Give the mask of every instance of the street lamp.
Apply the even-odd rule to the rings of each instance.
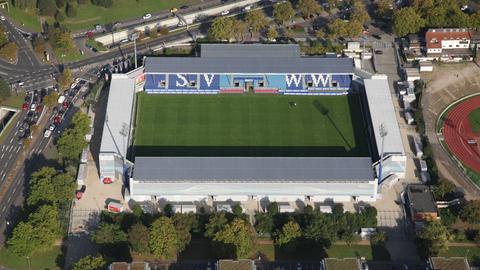
[[[382,123],[379,128],[379,132],[382,139],[381,149],[381,153],[379,167],[379,174],[378,178],[379,182],[382,181],[382,165],[384,153],[384,142],[386,135],[387,137],[388,132],[384,124],[385,123]]]
[[[130,34],[130,40],[134,42],[134,52],[135,66],[135,70],[137,67],[137,56],[136,41],[139,37],[141,35],[137,32]]]

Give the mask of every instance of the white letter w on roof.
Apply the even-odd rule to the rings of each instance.
[[[292,83],[293,82],[297,88],[300,84],[301,80],[301,75],[299,74],[291,74],[289,75],[285,75],[286,82],[288,87],[291,87]]]

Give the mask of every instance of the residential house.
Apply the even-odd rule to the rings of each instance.
[[[439,28],[435,29],[429,29],[426,34],[425,38],[427,50],[427,57],[447,62],[450,62],[466,60],[472,60],[473,53],[470,47],[471,38],[471,34],[470,30],[462,28]]]

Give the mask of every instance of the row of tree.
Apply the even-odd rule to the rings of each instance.
[[[402,8],[395,11],[393,15],[394,27],[395,33],[399,36],[404,36],[410,34],[419,32],[421,29],[429,27],[460,27],[480,29],[480,12],[477,12],[470,15],[462,11],[458,2],[454,0],[414,0],[411,6]]]
[[[332,214],[320,213],[307,206],[304,213],[279,213],[278,204],[271,203],[266,214],[256,214],[255,226],[251,225],[239,204],[232,207],[232,213],[222,213],[209,214],[202,210],[197,214],[191,213],[187,214],[173,213],[170,205],[165,206],[163,214],[145,214],[137,204],[132,207],[132,213],[113,214],[106,212],[102,212],[99,225],[92,236],[92,240],[101,247],[101,254],[106,257],[116,257],[121,250],[143,254],[150,254],[159,260],[174,260],[191,242],[192,237],[210,239],[211,249],[218,258],[247,258],[251,256],[254,248],[254,243],[257,235],[270,235],[277,247],[290,251],[301,248],[328,248],[333,241],[341,239],[351,243],[358,239],[355,233],[362,227],[376,227],[376,208],[368,207],[360,214],[344,213],[342,205],[336,205]],[[88,259],[93,260],[99,256]]]
[[[47,250],[53,247],[55,240],[61,237],[61,225],[59,221],[59,212],[63,204],[68,204],[73,195],[76,186],[73,176],[67,173],[59,172],[54,168],[50,167],[45,167],[31,175],[29,183],[28,194],[24,210],[27,217],[16,225],[11,235],[7,241],[7,248],[14,253],[20,256],[26,257],[30,256],[33,252]]]
[[[83,150],[88,144],[85,138],[86,134],[90,133],[90,119],[86,114],[81,112],[77,112],[72,118],[71,122],[70,127],[65,130],[60,137],[57,142],[57,148],[59,156],[64,165],[70,165],[77,164],[79,160],[80,155]]]

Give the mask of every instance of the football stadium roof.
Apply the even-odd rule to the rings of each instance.
[[[214,45],[202,46],[201,57],[150,57],[145,60],[145,73],[218,73],[222,74],[229,73],[258,74],[258,73],[269,74],[282,74],[286,73],[301,74],[299,73],[353,74],[354,69],[353,60],[348,58],[306,57],[300,57],[298,45],[279,45],[239,44],[219,45]]]
[[[235,181],[270,181],[274,182],[285,181],[317,182],[322,181],[346,181],[365,182],[374,180],[371,157],[325,157],[136,157],[133,178],[138,181],[147,182],[204,181],[220,181],[224,182]]]
[[[112,74],[112,78],[109,92],[107,108],[104,125],[100,150],[101,153],[116,153],[123,157],[125,157],[129,143],[129,139],[132,116],[133,102],[135,91],[135,78],[126,74]],[[121,134],[126,134],[125,136]]]
[[[222,57],[233,57],[264,58],[277,57],[281,58],[290,57],[300,57],[300,47],[296,44],[201,44],[201,57],[214,57],[218,58]]]
[[[364,79],[365,90],[368,102],[368,105],[370,112],[376,144],[380,155],[382,139],[380,135],[379,127],[383,123],[388,133],[385,138],[384,145],[384,151],[385,155],[394,154],[404,155],[405,152],[396,115],[394,106],[391,95],[387,77],[383,75],[377,75],[369,79]]]

